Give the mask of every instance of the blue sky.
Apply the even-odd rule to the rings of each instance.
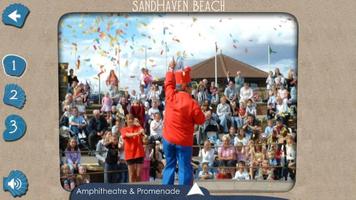
[[[68,62],[71,69],[73,67],[81,82],[89,81],[94,89],[98,86],[97,74],[100,70],[100,66],[104,66],[105,72],[101,77],[103,86],[110,69],[114,69],[120,80],[120,88],[138,89],[140,69],[146,65],[155,78],[163,77],[166,69],[166,57],[169,61],[172,56],[183,55],[185,65],[193,65],[215,55],[215,41],[222,53],[266,71],[272,70],[278,66],[285,75],[289,68],[296,68],[297,36],[297,25],[293,18],[287,15],[277,14],[265,14],[261,15],[245,14],[216,14],[212,15],[196,14],[177,14],[173,15],[145,14],[69,14],[62,18],[59,24],[59,62]],[[271,55],[271,64],[267,65],[267,48],[268,44],[276,53]],[[75,68],[75,64],[78,59],[80,60],[80,69]],[[147,57],[145,62],[145,48]],[[105,85],[102,90],[106,90]]]

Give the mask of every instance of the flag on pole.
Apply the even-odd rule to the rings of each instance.
[[[215,42],[215,51],[216,49],[215,56],[215,64],[214,69],[215,67],[214,72],[215,86],[218,87],[217,78],[217,54],[219,47],[218,49],[217,42]]]
[[[268,59],[268,65],[270,65],[270,58],[272,53],[277,53],[275,50],[274,52],[270,46],[269,44],[268,46],[268,53],[267,51],[268,55],[267,53]]]
[[[278,53],[275,51],[274,52],[270,46],[269,47],[269,52],[270,54],[274,53]]]

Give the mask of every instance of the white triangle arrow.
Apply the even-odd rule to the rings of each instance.
[[[10,15],[9,13],[8,17],[16,22],[17,22],[17,19],[22,17],[21,16],[20,14],[17,14],[17,10],[13,11]]]
[[[204,196],[204,195],[197,183],[194,183],[194,184],[188,193],[187,196],[194,195],[200,195]]]

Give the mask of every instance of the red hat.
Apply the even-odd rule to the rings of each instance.
[[[189,66],[186,67],[182,70],[175,71],[175,77],[176,83],[177,85],[181,85],[183,88],[191,82],[190,71],[191,71],[191,67],[187,67]]]

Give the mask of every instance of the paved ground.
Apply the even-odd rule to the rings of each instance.
[[[234,193],[257,192],[284,192],[288,191],[293,188],[294,182],[292,181],[275,181],[271,182],[267,181],[239,181],[239,182],[231,180],[213,180],[211,181],[197,181],[199,186],[208,189],[211,194],[230,194]],[[83,164],[92,163],[97,163],[96,158],[91,156],[83,156],[81,161]],[[141,184],[160,184],[160,180],[156,180],[155,182],[143,183]]]

